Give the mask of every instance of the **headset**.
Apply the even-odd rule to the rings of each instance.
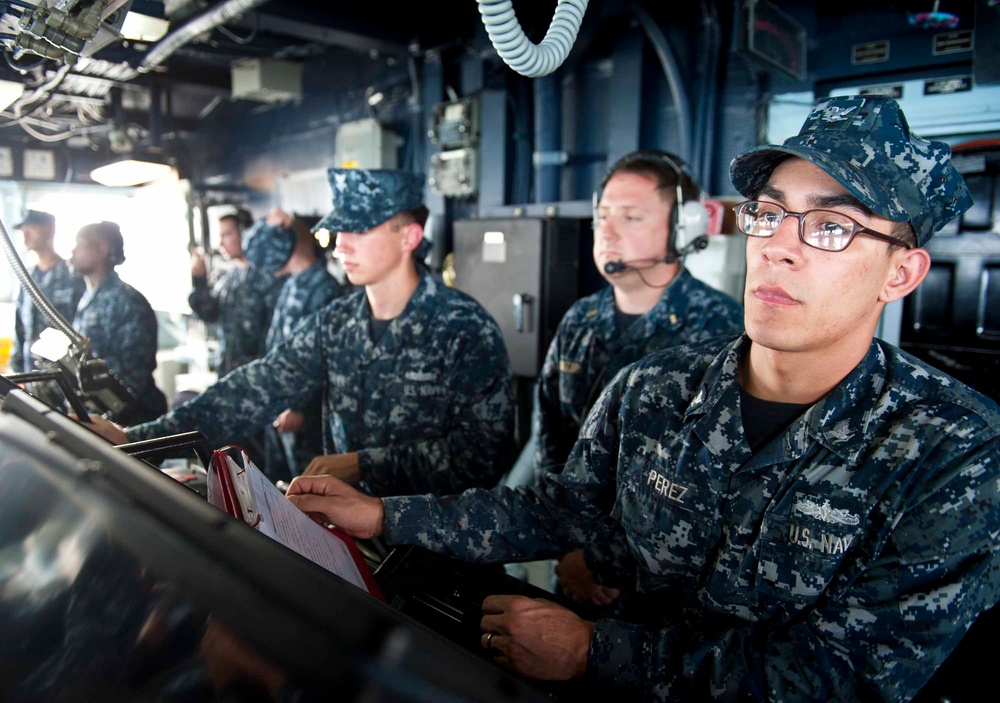
[[[639,266],[631,265],[624,261],[609,262],[604,266],[605,274],[615,274],[630,269],[648,268],[660,263],[674,263],[681,260],[691,252],[701,250],[709,246],[707,236],[709,216],[704,204],[697,199],[684,198],[685,179],[701,196],[701,192],[686,163],[678,156],[660,150],[638,150],[624,155],[614,163],[601,183],[602,191],[611,177],[630,165],[643,165],[666,164],[676,176],[676,198],[671,217],[671,226],[667,244],[667,255],[663,260],[656,260],[650,265]],[[595,230],[597,218],[597,192],[593,197]]]

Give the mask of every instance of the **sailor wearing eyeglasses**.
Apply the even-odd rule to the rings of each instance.
[[[780,145],[759,147],[739,155],[730,167],[733,184],[750,202],[739,207],[739,227],[747,234],[746,335],[661,351],[622,371],[596,402],[562,474],[546,474],[538,487],[491,492],[472,491],[450,498],[415,497],[371,499],[327,479],[298,480],[289,491],[298,506],[356,534],[383,534],[390,543],[416,543],[469,560],[504,561],[535,558],[623,536],[637,564],[635,590],[620,597],[621,618],[587,622],[568,610],[518,597],[491,597],[484,602],[483,641],[500,663],[530,676],[552,678],[589,677],[592,692],[605,686],[632,700],[908,700],[924,685],[976,617],[1000,598],[1000,440],[1000,408],[993,402],[873,335],[883,307],[915,290],[931,265],[924,246],[933,233],[972,204],[946,145],[913,136],[898,105],[889,98],[838,97],[819,100],[800,134]]]

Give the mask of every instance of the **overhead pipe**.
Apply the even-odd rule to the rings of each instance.
[[[712,48],[711,54],[710,69],[707,75],[708,82],[707,87],[704,113],[698,115],[697,119],[704,122],[704,129],[701,145],[696,145],[701,151],[701,170],[699,182],[703,188],[711,191],[712,186],[710,182],[714,169],[714,162],[716,147],[716,134],[718,122],[718,76],[721,46],[721,31],[717,14],[712,0],[708,0],[707,4],[711,11],[711,15],[709,19],[710,41]]]
[[[202,35],[267,2],[267,0],[227,0],[210,8],[163,38],[148,52],[138,68],[138,73],[147,73],[163,62],[180,48]]]
[[[649,13],[636,3],[632,3],[631,8],[654,49],[667,81],[673,103],[677,113],[677,132],[679,145],[678,149],[679,155],[687,161],[691,160],[692,149],[691,136],[691,110],[687,92],[681,79],[676,59],[662,31]]]
[[[561,80],[557,74],[534,79],[534,123],[535,139],[533,159],[535,174],[535,203],[558,202],[560,195],[560,175],[561,167],[565,162],[565,153],[561,151],[562,111]]]
[[[717,83],[719,40],[718,20],[711,0],[702,0],[702,38],[700,44],[702,50],[699,65],[700,72],[697,105],[693,114],[694,124],[693,145],[691,167],[698,181],[703,187],[707,188],[711,167],[712,143],[714,139],[715,111],[715,91]]]

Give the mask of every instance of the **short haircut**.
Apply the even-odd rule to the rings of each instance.
[[[889,235],[901,240],[905,242],[913,248],[919,247],[915,232],[912,226],[909,222],[893,222]],[[898,244],[890,244],[890,252],[904,247]]]
[[[80,232],[85,232],[106,243],[108,250],[108,261],[113,266],[117,266],[125,262],[124,246],[122,233],[118,224],[110,221],[102,221],[102,222],[85,225]]]
[[[414,223],[418,225],[423,229],[429,216],[429,209],[425,206],[421,205],[416,208],[406,210],[402,210],[396,214],[395,218],[397,218],[398,226],[402,227]]]
[[[676,194],[679,169],[681,177],[681,192],[686,201],[699,199],[701,191],[688,172],[685,162],[675,155],[653,150],[643,150],[627,154],[613,164],[601,182],[602,191],[613,176],[623,173],[641,175],[653,178],[656,182],[656,188],[663,200],[667,200]]]

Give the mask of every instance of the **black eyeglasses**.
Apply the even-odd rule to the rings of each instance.
[[[737,227],[744,235],[767,238],[773,236],[787,215],[797,218],[799,239],[805,244],[819,250],[837,252],[845,250],[851,243],[857,234],[864,234],[911,250],[912,246],[904,240],[865,228],[851,217],[835,211],[816,209],[799,212],[792,212],[775,203],[760,201],[746,201],[734,206]]]

